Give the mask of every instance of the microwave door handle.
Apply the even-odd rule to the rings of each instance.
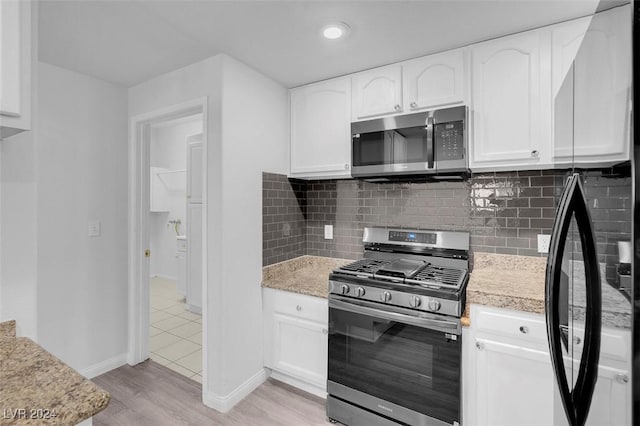
[[[433,112],[430,112],[427,118],[426,123],[426,134],[427,156],[427,164],[429,169],[434,168],[434,122]]]

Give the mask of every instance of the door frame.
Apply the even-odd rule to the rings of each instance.
[[[150,174],[150,128],[152,124],[201,113],[203,117],[203,172],[202,195],[203,217],[202,229],[203,235],[207,235],[207,173],[208,97],[202,97],[171,106],[130,117],[129,132],[129,165],[128,248],[128,344],[127,361],[129,365],[135,365],[149,358],[149,330],[150,322],[149,259],[144,256],[145,250],[149,248],[149,210]],[[202,254],[202,294],[202,326],[203,340],[202,351],[203,361],[207,359],[206,335],[208,321],[207,296],[207,239],[203,237]],[[206,362],[203,362],[203,380],[206,376]]]

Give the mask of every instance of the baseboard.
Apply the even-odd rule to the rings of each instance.
[[[98,376],[121,366],[126,364],[128,355],[127,353],[124,353],[108,359],[79,371],[82,375],[90,379]]]
[[[163,274],[153,274],[155,275],[151,275],[150,278],[159,278],[167,280],[177,281],[177,277],[165,275]]]
[[[204,404],[222,413],[225,413],[232,409],[235,405],[247,396],[263,383],[265,382],[268,377],[267,371],[263,368],[250,378],[226,396],[222,396],[216,395],[210,392],[206,393],[203,399]]]
[[[327,395],[326,389],[321,388],[285,374],[283,374],[277,371],[271,370],[270,377],[274,379],[282,382],[312,394],[319,397],[326,399]]]

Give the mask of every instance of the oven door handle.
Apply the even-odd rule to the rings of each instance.
[[[449,333],[458,335],[461,334],[461,329],[460,322],[443,319],[419,317],[404,314],[385,310],[381,310],[376,308],[334,299],[329,299],[329,308],[332,308],[358,314],[373,316],[374,317],[402,323],[445,333]]]

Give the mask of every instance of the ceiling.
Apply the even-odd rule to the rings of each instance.
[[[230,55],[286,86],[292,87],[461,46],[593,13],[595,0],[488,0],[402,1],[219,1],[165,0],[73,1],[41,0],[39,6],[39,60],[128,87],[133,86],[156,76],[221,53]],[[341,42],[321,39],[320,29],[332,20],[345,22],[352,28],[349,37]]]

